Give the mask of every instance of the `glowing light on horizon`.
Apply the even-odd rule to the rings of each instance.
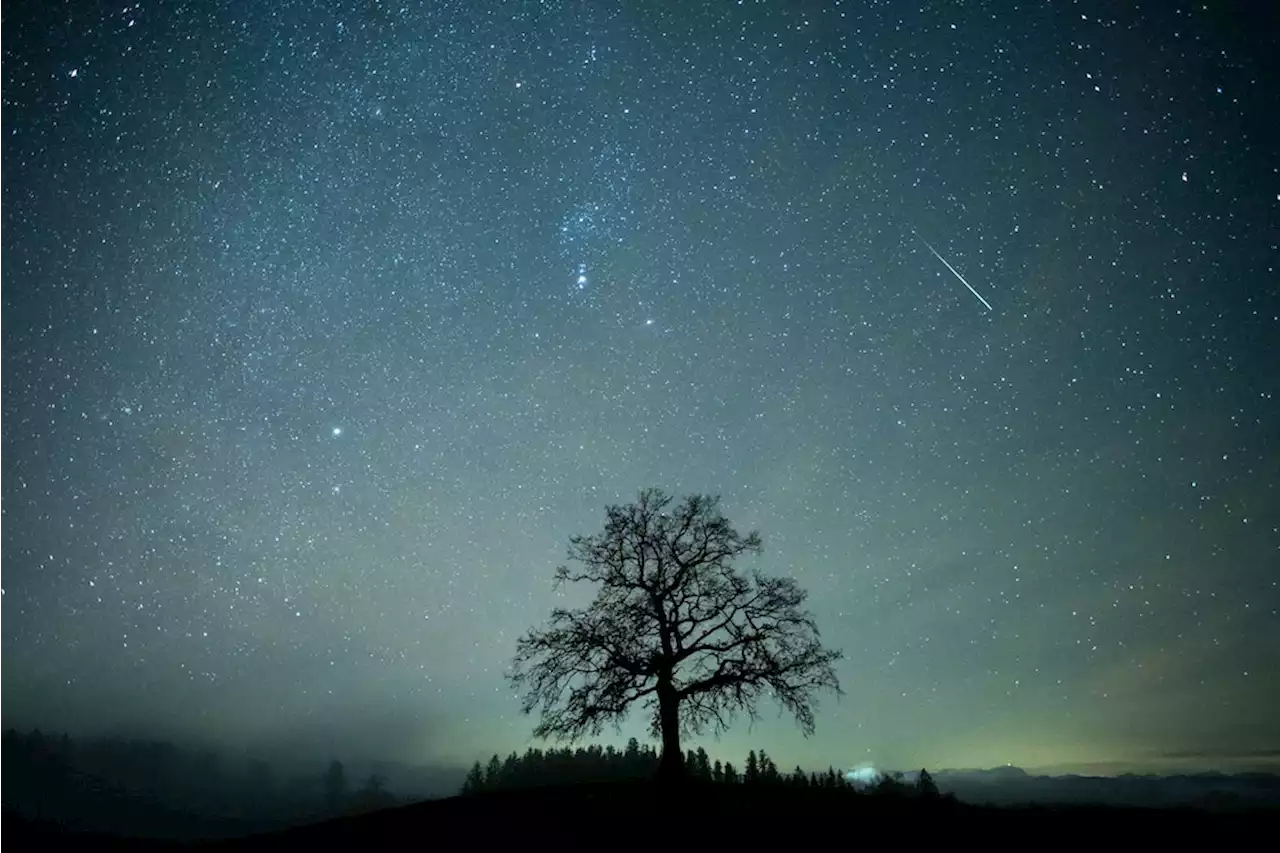
[[[845,776],[847,780],[856,784],[865,784],[867,785],[875,783],[881,774],[874,766],[868,763],[863,763],[852,769],[846,771]]]

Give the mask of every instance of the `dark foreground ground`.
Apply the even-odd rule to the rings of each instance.
[[[62,833],[55,827],[4,816],[3,837],[10,849],[191,851],[195,853],[306,850],[492,849],[516,843],[523,849],[746,849],[859,848],[875,845],[1039,849],[1192,848],[1227,849],[1275,837],[1280,827],[1280,810],[1217,815],[1189,809],[1123,809],[1078,807],[983,808],[950,801],[907,800],[824,790],[698,786],[669,790],[642,782],[550,788],[428,802],[234,841],[187,843],[133,841]]]

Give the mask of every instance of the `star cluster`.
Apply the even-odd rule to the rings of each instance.
[[[1194,752],[1215,768],[1260,761],[1277,747],[1280,460],[1277,115],[1273,28],[1258,7],[1179,4],[1047,4],[460,2],[73,4],[7,15],[4,26],[3,269],[3,614],[5,723],[83,730],[130,727],[248,741],[286,738],[427,760],[461,761],[525,746],[531,728],[501,678],[519,635],[559,602],[549,583],[569,535],[597,530],[606,504],[630,500],[642,486],[721,494],[730,519],[766,537],[759,568],[801,580],[829,644],[845,648],[843,701],[824,703],[811,741],[771,717],[726,736],[723,750],[766,741],[783,763],[1157,767]]]

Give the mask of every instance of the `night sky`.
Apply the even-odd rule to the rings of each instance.
[[[536,744],[504,675],[519,634],[592,590],[557,597],[550,584],[571,535],[599,531],[607,504],[632,501],[643,487],[716,494],[736,527],[761,530],[766,552],[740,566],[798,578],[829,645],[844,648],[842,700],[824,696],[812,740],[769,707],[707,748],[738,763],[749,746],[765,747],[780,765],[1138,769],[1274,767],[1280,753],[1280,88],[1275,20],[1267,2],[1113,3],[257,2],[6,4],[3,34],[3,712],[5,726],[146,733],[459,765]],[[646,732],[639,714],[617,740]]]

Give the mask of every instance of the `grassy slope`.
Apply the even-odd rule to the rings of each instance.
[[[834,791],[692,785],[674,792],[638,782],[559,787],[429,802],[238,841],[201,844],[176,848],[211,853],[222,851],[439,848],[452,849],[493,849],[494,844],[520,843],[524,848],[584,849],[725,847],[856,848],[872,843],[900,845],[974,845],[986,848],[1067,846],[1077,848],[1205,845],[1222,850],[1258,837],[1273,837],[1280,825],[1279,812],[1224,816],[1191,811],[1090,808],[986,809],[948,801],[899,801]],[[120,849],[100,847],[98,842],[72,849]],[[12,828],[6,818],[5,837],[9,841]],[[148,846],[150,850],[175,848]]]

